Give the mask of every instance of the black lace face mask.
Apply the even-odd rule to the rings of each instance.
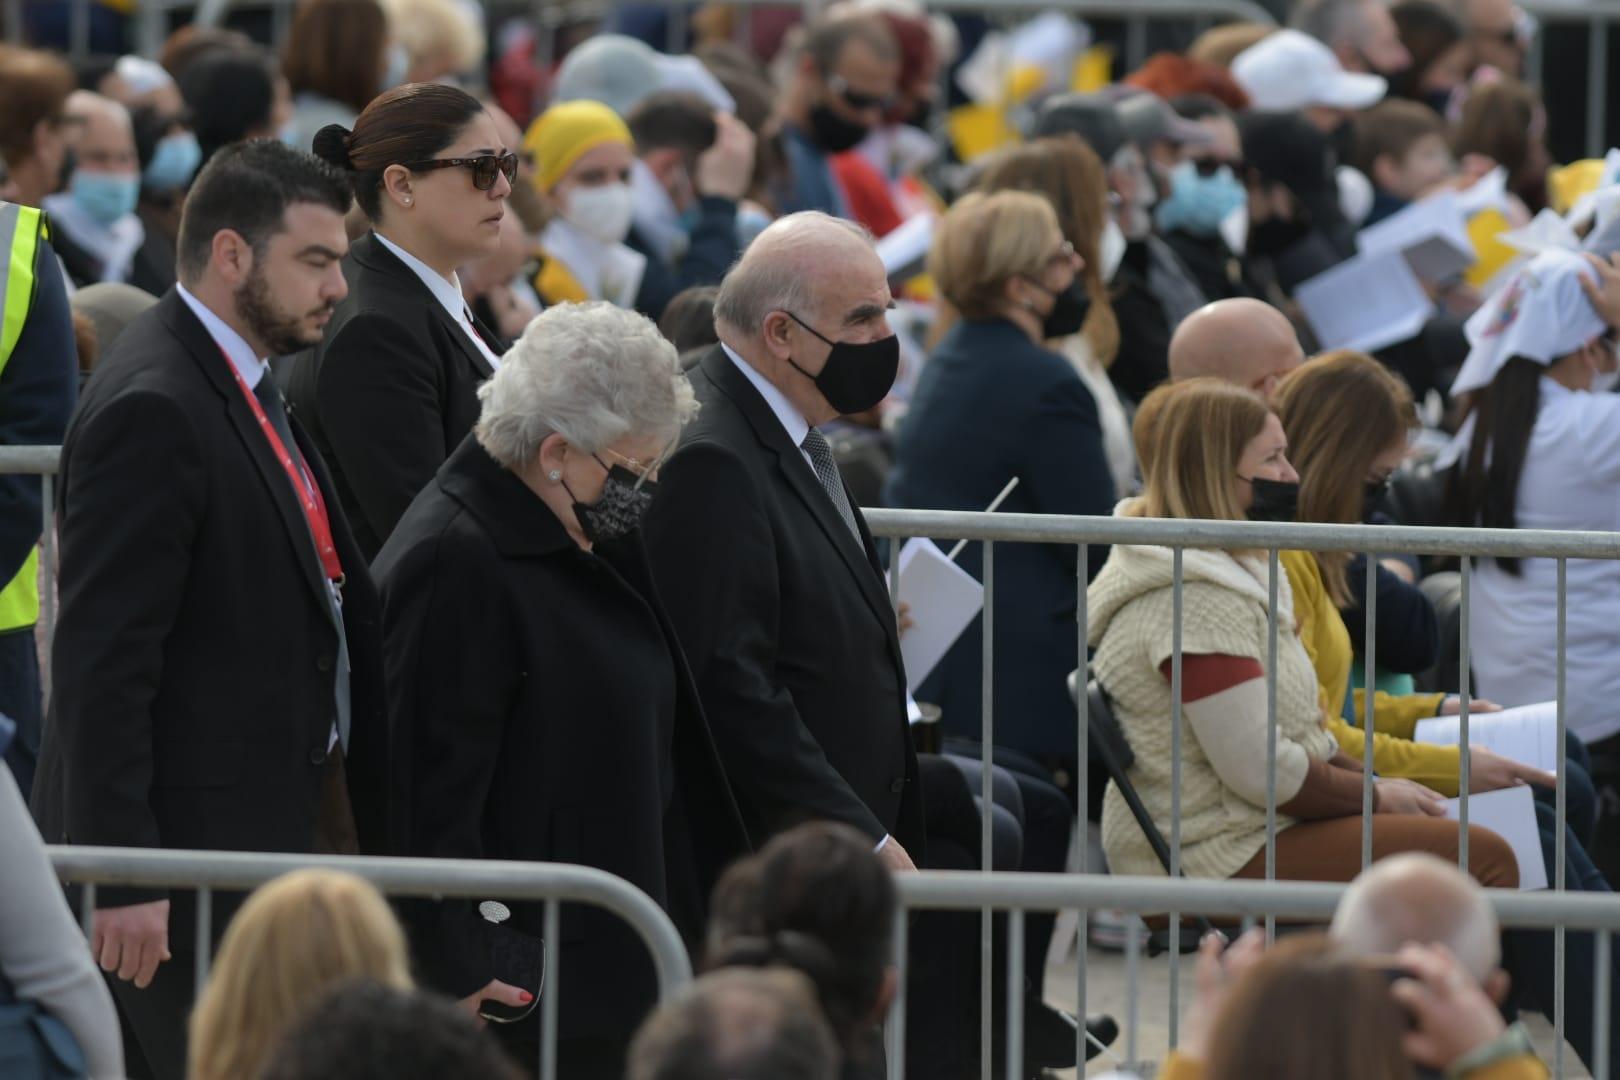
[[[637,530],[656,493],[657,484],[619,465],[609,466],[592,454],[607,473],[601,494],[594,503],[586,504],[575,499],[572,508],[586,538],[592,545],[611,542]],[[564,482],[565,490],[574,495]]]

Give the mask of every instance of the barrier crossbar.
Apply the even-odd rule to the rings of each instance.
[[[543,902],[548,941],[557,942],[558,908],[562,902],[588,904],[611,912],[635,930],[652,958],[662,1001],[693,979],[691,964],[679,932],[658,904],[633,884],[599,869],[576,865],[487,860],[332,856],[71,846],[53,846],[47,849],[59,879],[85,887],[81,913],[88,938],[96,886],[126,886],[194,889],[197,894],[196,952],[198,993],[206,980],[212,945],[212,895],[217,890],[247,891],[285,873],[308,867],[343,871],[365,878],[386,895],[431,898],[461,898]],[[556,1080],[556,1005],[561,990],[558,948],[545,949],[539,1077]]]

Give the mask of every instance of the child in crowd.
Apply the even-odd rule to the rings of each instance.
[[[1455,161],[1449,148],[1445,123],[1434,111],[1416,102],[1390,98],[1358,115],[1354,122],[1354,165],[1367,176],[1375,188],[1372,209],[1362,227],[1374,225],[1450,180],[1455,174]]]

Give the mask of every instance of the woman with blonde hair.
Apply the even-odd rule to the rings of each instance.
[[[1277,627],[1275,682],[1277,838],[1275,870],[1279,879],[1348,881],[1361,869],[1362,774],[1327,729],[1317,678],[1296,629],[1293,595],[1286,576],[1279,576],[1275,612],[1263,553],[1184,548],[1178,586],[1172,548],[1117,545],[1088,591],[1088,639],[1095,652],[1093,669],[1136,756],[1130,778],[1160,830],[1169,834],[1173,788],[1171,679],[1177,605],[1181,608],[1183,734],[1179,791],[1182,870],[1191,877],[1264,877],[1268,778],[1268,659],[1272,616]],[[1192,379],[1155,390],[1143,403],[1153,434],[1144,494],[1115,510],[1121,516],[1213,520],[1256,518],[1291,498],[1297,481],[1282,424],[1255,393],[1216,379]],[[1404,850],[1425,850],[1456,861],[1459,835],[1438,794],[1406,780],[1378,778],[1374,786],[1373,859]],[[1115,873],[1159,875],[1165,872],[1115,784],[1108,784],[1101,827],[1110,867]],[[1519,877],[1511,848],[1492,831],[1469,827],[1469,870],[1485,885],[1516,886]]]
[[[236,1080],[257,1075],[282,1036],[325,989],[340,983],[362,979],[402,989],[412,985],[404,933],[385,900],[372,885],[353,874],[315,869],[291,872],[257,889],[242,906],[225,933],[211,973],[191,1018],[190,1080]]]
[[[1051,137],[1007,151],[992,161],[980,177],[976,189],[987,194],[1002,190],[1022,190],[1044,196],[1053,206],[1065,239],[1073,245],[1082,262],[1080,277],[1089,306],[1079,333],[1049,343],[1049,347],[1065,356],[1078,372],[1097,405],[1109,467],[1117,493],[1137,488],[1137,462],[1131,447],[1130,418],[1107,372],[1120,349],[1120,325],[1109,294],[1100,242],[1109,219],[1107,174],[1101,159],[1082,141],[1068,137]]]

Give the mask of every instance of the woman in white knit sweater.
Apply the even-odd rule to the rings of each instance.
[[[1183,555],[1181,865],[1193,877],[1263,877],[1267,780],[1268,571],[1264,553],[1188,549]],[[1162,387],[1145,399],[1136,422],[1136,444],[1153,448],[1143,459],[1145,494],[1121,504],[1116,513],[1129,516],[1239,520],[1277,515],[1291,519],[1298,478],[1287,460],[1283,427],[1257,395],[1218,380],[1196,379]],[[1136,755],[1131,777],[1159,829],[1170,833],[1172,718],[1170,684],[1173,630],[1172,550],[1164,547],[1116,546],[1088,592],[1094,670]],[[1362,774],[1326,729],[1317,678],[1297,634],[1287,576],[1278,574],[1276,874],[1279,878],[1348,881],[1360,871]],[[1420,849],[1456,861],[1459,835],[1438,794],[1404,779],[1375,782],[1373,857]],[[1103,843],[1113,873],[1158,875],[1164,871],[1114,785],[1108,785],[1102,816]],[[1470,826],[1470,870],[1484,885],[1515,887],[1516,861],[1507,843],[1489,830]]]

